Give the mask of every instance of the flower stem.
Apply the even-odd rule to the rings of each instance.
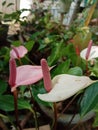
[[[53,126],[52,128],[54,129],[52,130],[56,130],[57,126],[57,107],[56,103],[53,103],[54,111],[54,115]]]
[[[23,130],[22,129],[19,123],[18,111],[18,107],[17,98],[18,98],[17,89],[13,91],[14,98],[14,102],[15,112],[16,123],[19,128],[19,130]]]
[[[39,127],[37,118],[37,114],[34,104],[35,104],[33,99],[32,90],[31,92],[31,87],[29,85],[30,96],[31,94],[31,100],[33,104],[33,110],[32,111],[34,115],[35,120],[35,124],[36,130],[39,130]]]
[[[67,110],[75,99],[76,99],[77,95],[75,95],[67,105],[60,114],[58,118]]]

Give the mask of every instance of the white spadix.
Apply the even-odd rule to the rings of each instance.
[[[95,82],[96,81],[92,81],[89,77],[85,76],[77,76],[66,74],[63,74],[55,76],[52,80],[52,88],[50,92],[43,94],[38,94],[38,97],[42,100],[48,102],[57,102],[68,99],[69,98],[74,95],[81,90],[87,87],[91,84]]]

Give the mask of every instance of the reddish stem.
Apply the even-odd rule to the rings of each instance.
[[[53,104],[54,110],[54,119],[53,130],[56,130],[57,126],[57,107],[56,103]]]
[[[13,91],[14,98],[14,102],[15,112],[16,123],[19,128],[19,130],[23,130],[22,129],[19,123],[18,110],[18,104],[17,97],[18,99],[17,89]]]

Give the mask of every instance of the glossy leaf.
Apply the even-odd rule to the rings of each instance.
[[[61,56],[62,54],[63,43],[56,43],[56,44],[53,48],[51,54],[48,58],[48,62],[49,66],[51,66],[57,62]]]
[[[73,45],[74,44],[68,44],[65,48],[64,46],[62,50],[63,56],[64,56],[68,59],[70,59],[72,63],[72,65],[76,65],[77,59],[77,57],[75,49]]]
[[[3,63],[5,61],[4,65],[5,64],[7,64],[9,60],[9,55],[10,49],[7,47],[2,47],[0,50],[0,56],[2,56],[4,58]]]
[[[45,106],[52,107],[53,107],[53,104],[52,103],[43,101],[39,99],[37,95],[39,94],[37,93],[42,93],[40,94],[46,93],[45,89],[44,88],[42,82],[39,86],[33,87],[32,86],[32,91],[34,99],[36,100],[38,104],[41,104]]]
[[[13,96],[9,95],[0,95],[0,109],[4,111],[14,111],[14,100]],[[27,100],[22,99],[18,99],[18,109],[26,109],[31,110],[31,106],[30,106],[29,102],[25,101]]]
[[[98,102],[96,106],[94,109],[95,115],[96,115],[94,120],[93,127],[98,127]]]
[[[6,82],[2,80],[0,80],[0,95],[4,93],[7,89],[8,86],[7,82]]]
[[[81,68],[76,66],[77,67],[70,68],[67,73],[73,75],[82,76],[83,74],[83,72]]]
[[[25,46],[29,52],[30,51],[31,51],[35,43],[34,41],[29,41],[27,42],[26,42]]]
[[[71,63],[70,59],[68,60],[67,60],[61,63],[53,69],[52,74],[53,78],[55,75],[67,73],[70,66],[70,61]]]
[[[92,84],[85,90],[85,92],[81,101],[80,108],[81,106],[81,113],[80,111],[81,116],[82,116],[86,115],[89,111],[93,110],[98,103],[98,82],[96,82]]]
[[[17,41],[13,41],[12,44],[13,46],[17,47],[21,45],[21,43],[18,39]]]

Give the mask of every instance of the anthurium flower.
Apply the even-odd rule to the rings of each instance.
[[[79,91],[85,88],[94,82],[96,81],[92,81],[89,77],[85,76],[76,76],[67,74],[63,74],[55,76],[51,81],[50,72],[48,69],[48,65],[46,60],[44,58],[43,60],[42,58],[41,63],[43,74],[44,86],[47,92],[48,93],[42,94],[38,94],[38,97],[42,100],[48,102],[57,102],[67,99],[75,94]],[[50,91],[47,91],[48,90]]]
[[[89,77],[85,76],[77,76],[66,74],[63,74],[55,76],[52,80],[52,88],[50,92],[43,94],[38,94],[38,97],[42,100],[48,102],[57,102],[68,99],[69,98],[81,90],[85,88],[94,82],[95,81],[92,81]]]
[[[43,76],[42,71],[42,67],[40,66],[24,65],[17,67],[16,66],[15,60],[12,58],[10,60],[10,65],[9,63],[10,69],[9,83],[11,87],[11,91],[13,92],[16,88],[22,85],[29,85],[35,83],[40,80],[41,80]]]
[[[24,46],[22,46],[16,47],[12,46],[12,50],[10,52],[10,57],[16,59],[18,59],[24,57],[25,55],[28,51]]]
[[[98,57],[98,46],[92,46],[90,51],[89,54],[88,59],[87,56],[87,52],[88,48],[85,49],[81,51],[80,56],[85,60],[89,60],[87,61],[94,59]]]

